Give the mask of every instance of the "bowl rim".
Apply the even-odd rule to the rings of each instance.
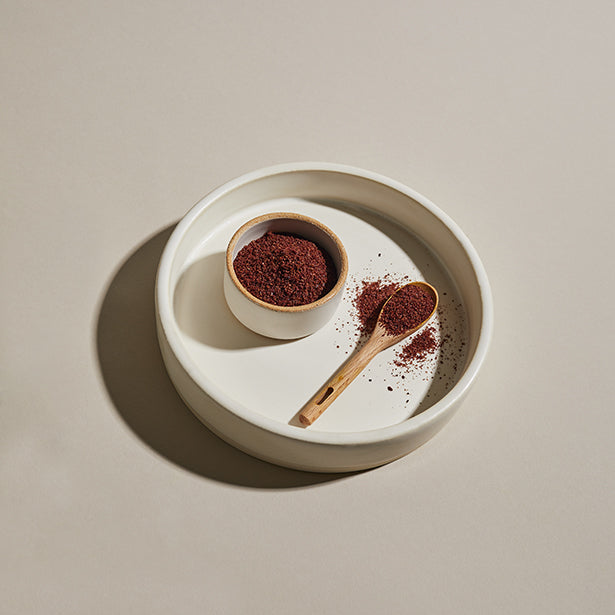
[[[296,162],[276,165],[249,172],[230,180],[211,191],[194,205],[179,222],[169,238],[161,256],[156,278],[155,305],[159,326],[158,331],[168,345],[181,367],[202,392],[238,418],[254,426],[290,440],[316,444],[356,446],[388,442],[402,438],[436,424],[445,414],[462,400],[475,380],[487,354],[493,331],[493,300],[487,274],[478,253],[462,230],[450,217],[427,198],[400,182],[380,174],[344,164],[321,162]],[[358,177],[386,186],[414,200],[440,220],[460,243],[469,259],[476,276],[481,298],[482,319],[475,351],[463,375],[446,395],[436,403],[419,414],[396,424],[372,430],[352,432],[324,432],[282,423],[253,411],[248,407],[233,400],[209,378],[197,368],[184,348],[174,324],[172,300],[170,294],[171,271],[177,249],[189,228],[202,211],[221,198],[250,183],[272,176],[299,172],[327,172]]]
[[[225,259],[227,271],[235,286],[246,299],[266,309],[277,312],[290,313],[303,313],[318,308],[333,299],[344,287],[348,272],[348,259],[346,251],[339,237],[329,228],[321,222],[311,217],[302,214],[290,212],[273,212],[258,216],[244,223],[233,235],[227,246]],[[326,295],[311,303],[294,306],[281,306],[269,303],[256,297],[245,288],[236,275],[233,264],[233,252],[236,245],[243,234],[258,224],[271,220],[283,220],[285,219],[299,220],[316,227],[332,239],[339,253],[341,264],[336,283]]]

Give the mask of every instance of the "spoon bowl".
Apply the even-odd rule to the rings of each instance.
[[[378,353],[402,341],[422,328],[434,315],[438,307],[439,299],[437,289],[425,282],[412,282],[401,287],[388,298],[381,309],[374,329],[366,343],[343,364],[338,370],[305,405],[299,413],[299,421],[306,426],[311,425],[333,402],[362,371]],[[416,297],[406,297],[409,293]]]
[[[436,311],[439,303],[439,298],[437,290],[431,285],[425,282],[420,281],[410,283],[401,287],[388,298],[381,309],[374,329],[370,336],[369,343],[374,339],[374,343],[378,343],[380,351],[390,347],[402,341],[419,330],[432,318]],[[403,328],[401,332],[390,332],[386,325],[385,318],[393,302],[411,288],[416,288],[424,291],[426,297],[430,297],[433,302],[433,306],[428,313],[424,311],[418,318],[415,314],[414,321],[408,320],[409,326]]]

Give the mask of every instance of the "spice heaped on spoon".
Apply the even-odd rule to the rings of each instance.
[[[366,343],[360,350],[350,357],[319,391],[312,397],[302,409],[299,415],[300,422],[305,425],[311,425],[331,404],[379,352],[396,344],[422,328],[431,318],[437,309],[439,298],[435,288],[424,282],[413,282],[402,287],[390,296],[382,308],[372,334]]]

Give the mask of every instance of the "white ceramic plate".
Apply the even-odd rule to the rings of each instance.
[[[180,395],[199,418],[223,439],[252,455],[285,466],[304,470],[336,472],[362,469],[383,464],[408,453],[434,435],[451,416],[474,379],[484,359],[492,331],[492,301],[486,274],[474,248],[456,225],[428,200],[397,182],[363,170],[326,163],[298,163],[256,171],[225,184],[201,200],[176,227],[160,260],[156,294],[159,341],[167,369]],[[344,296],[334,318],[314,335],[294,341],[271,340],[249,331],[234,318],[225,302],[222,285],[227,242],[243,223],[259,215],[280,210],[301,213],[320,220],[341,238],[349,257],[349,279]],[[408,369],[395,365],[397,348],[381,353],[364,372],[313,425],[305,429],[296,419],[296,413],[356,347],[358,322],[352,300],[362,280],[381,278],[388,274],[393,281],[424,280],[437,287],[442,302],[433,328],[442,345],[423,365]]]

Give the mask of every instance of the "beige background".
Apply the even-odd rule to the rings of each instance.
[[[613,341],[613,221],[615,12],[611,2],[138,2],[12,2],[0,3],[1,92],[0,515],[0,611],[19,614],[126,613],[612,613],[615,608]],[[296,160],[323,160],[360,166],[398,179],[432,199],[461,225],[482,256],[494,290],[496,325],[491,351],[477,384],[452,422],[428,444],[399,462],[357,475],[328,477],[277,468],[242,455],[210,434],[182,405],[163,371],[154,336],[152,294],[156,264],[170,228],[204,193],[238,174],[267,165]]]

